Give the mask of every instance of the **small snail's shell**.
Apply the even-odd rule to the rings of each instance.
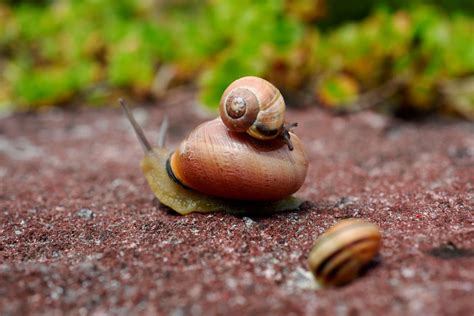
[[[362,268],[368,264],[378,252],[381,244],[381,233],[376,225],[363,220],[355,219],[347,219],[339,222],[325,232],[322,236],[317,239],[309,256],[309,265],[318,282],[324,286],[337,286],[346,284],[358,276]]]
[[[263,142],[255,139],[244,133],[235,133],[226,128],[220,118],[199,125],[184,141],[170,159],[170,167],[175,178],[184,185],[205,194],[224,198],[242,200],[275,200],[287,197],[298,190],[303,183],[306,176],[308,165],[307,157],[300,140],[295,134],[291,135],[295,150],[289,151],[284,142],[280,139]]]
[[[269,82],[263,79],[256,77],[248,76],[239,79],[230,84],[224,92],[220,102],[220,116],[225,125],[231,130],[237,132],[246,132],[253,137],[260,139],[272,139],[277,137],[281,132],[283,127],[285,115],[285,103],[281,94],[277,88]]]

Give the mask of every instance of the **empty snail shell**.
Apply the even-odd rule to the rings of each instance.
[[[356,278],[364,267],[369,263],[378,252],[381,244],[381,234],[379,229],[376,225],[360,219],[347,219],[339,222],[328,230],[321,236],[317,239],[309,256],[309,266],[319,284],[323,286],[338,286],[346,284]]]
[[[263,142],[253,138],[246,134],[233,132],[227,129],[220,118],[201,124],[184,140],[175,152],[171,152],[160,144],[158,148],[152,148],[122,99],[121,104],[139,139],[145,152],[145,156],[141,163],[142,169],[155,196],[164,204],[182,214],[223,210],[234,212],[257,210],[264,212],[294,209],[300,205],[302,201],[290,196],[301,187],[306,176],[308,161],[301,141],[293,134],[294,151],[289,151],[281,138]]]
[[[278,89],[271,83],[261,78],[252,76],[248,76],[236,80],[230,84],[223,94],[220,101],[220,116],[224,124],[231,130],[235,132],[246,132],[253,137],[262,140],[274,139],[282,135],[291,151],[294,148],[290,140],[289,130],[297,124],[295,124],[285,127],[285,103],[283,97]]]

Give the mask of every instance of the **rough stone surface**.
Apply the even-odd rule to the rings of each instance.
[[[119,109],[71,111],[56,110],[39,114],[17,114],[0,120],[0,315],[53,314],[96,314],[237,315],[473,315],[474,309],[474,125],[460,121],[403,122],[368,112],[339,118],[319,109],[290,110],[288,121],[300,123],[296,131],[306,145],[311,162],[307,180],[297,195],[307,200],[301,210],[261,217],[251,215],[237,216],[221,213],[180,216],[155,201],[138,166],[143,153]],[[365,218],[379,225],[383,233],[383,246],[373,268],[351,284],[338,289],[317,289],[308,271],[307,256],[315,238],[340,219],[349,217]],[[137,108],[135,113],[151,139],[156,140],[160,120],[165,110],[171,122],[169,143],[172,148],[196,125],[209,117],[190,106],[176,104],[165,108],[161,106]],[[92,215],[76,213],[82,209],[90,210]]]

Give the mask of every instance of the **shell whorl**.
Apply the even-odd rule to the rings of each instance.
[[[255,93],[247,87],[237,87],[227,92],[225,92],[221,100],[220,110],[222,119],[225,125],[231,130],[237,132],[244,132],[251,127],[257,118],[259,110],[259,101]]]
[[[220,116],[225,125],[231,130],[237,132],[246,132],[253,137],[260,139],[271,139],[277,137],[281,132],[284,124],[285,108],[285,103],[281,94],[277,88],[269,82],[261,78],[251,76],[247,76],[239,79],[230,84],[224,92],[220,102]]]

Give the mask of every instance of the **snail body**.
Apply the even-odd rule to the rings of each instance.
[[[220,101],[219,111],[223,122],[229,129],[235,132],[246,132],[251,136],[258,139],[264,140],[277,138],[284,131],[285,111],[285,102],[279,90],[271,83],[259,77],[247,76],[232,82],[224,92]]]
[[[245,212],[271,212],[295,209],[303,202],[291,195],[300,188],[304,181],[308,166],[307,157],[301,142],[293,133],[294,149],[290,152],[281,138],[268,141],[259,141],[247,134],[230,131],[224,124],[220,118],[201,124],[183,141],[177,150],[173,152],[161,146],[152,148],[126,105],[121,101],[122,106],[137,135],[145,153],[141,166],[149,185],[157,198],[164,204],[181,214],[187,214],[193,212],[207,212],[223,210],[236,213]]]
[[[309,256],[309,266],[319,284],[323,286],[338,286],[346,284],[356,278],[364,267],[371,261],[378,252],[381,244],[381,234],[379,229],[376,225],[363,220],[355,219],[347,219],[341,221],[326,231],[317,239]]]

